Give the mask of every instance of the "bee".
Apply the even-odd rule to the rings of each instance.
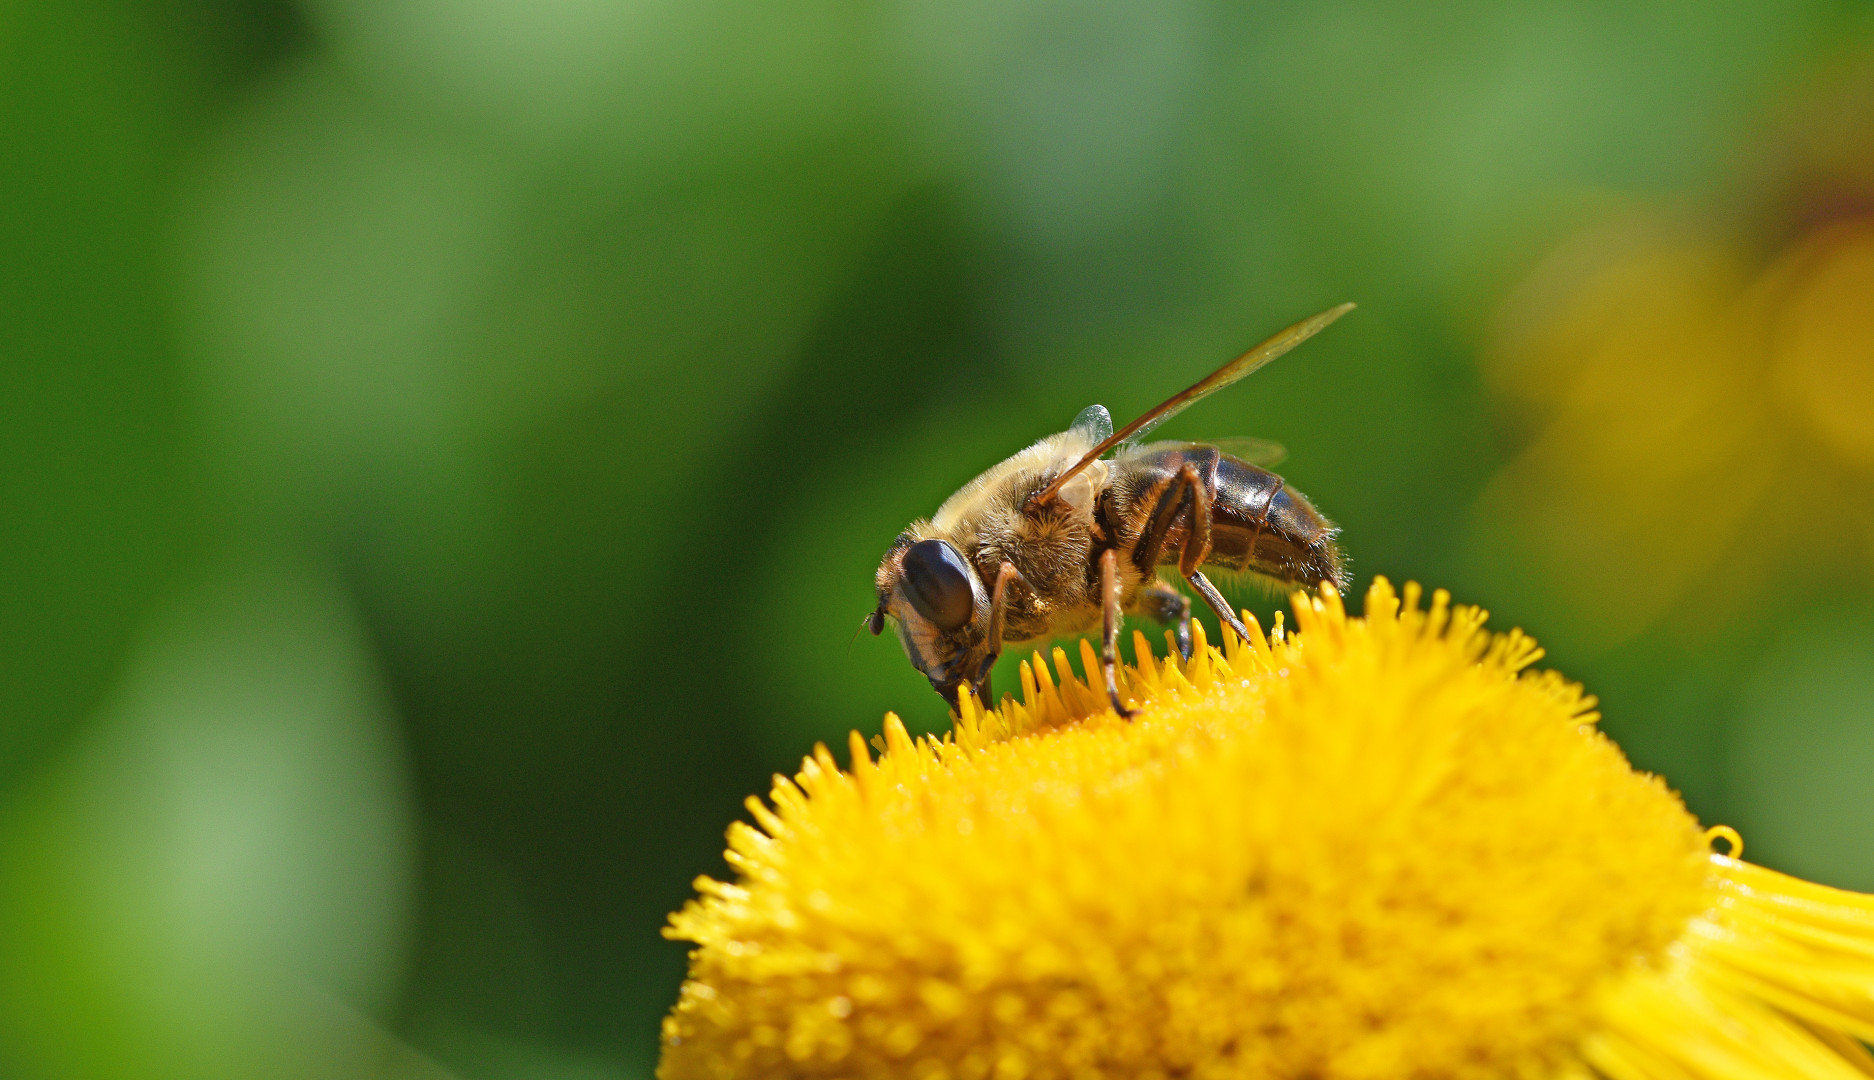
[[[1049,436],[989,469],[950,496],[931,518],[914,522],[898,536],[876,571],[877,606],[865,623],[876,637],[892,619],[909,659],[954,709],[964,687],[991,702],[990,670],[1006,644],[1079,634],[1101,627],[1104,685],[1115,712],[1132,717],[1116,686],[1117,636],[1123,613],[1141,614],[1176,628],[1178,646],[1188,659],[1191,648],[1189,597],[1158,576],[1158,567],[1171,565],[1227,626],[1247,640],[1247,631],[1202,568],[1244,573],[1281,586],[1347,585],[1337,528],[1270,468],[1284,457],[1280,446],[1259,440],[1143,443],[1145,434],[1202,398],[1229,386],[1308,339],[1353,308],[1348,302],[1290,326],[1115,432],[1107,409],[1097,404],[1082,411],[1066,431]]]

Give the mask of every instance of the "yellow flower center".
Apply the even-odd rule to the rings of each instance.
[[[1153,659],[1142,638],[1121,689],[1146,708],[1134,722],[1119,720],[1055,651],[1056,681],[1038,657],[1023,669],[1025,700],[984,714],[966,700],[951,737],[912,740],[892,716],[876,761],[855,733],[850,772],[819,747],[794,781],[778,777],[770,807],[750,799],[755,823],[730,829],[735,885],[699,879],[700,898],[673,917],[670,936],[696,943],[689,980],[666,1026],[662,1078],[797,1075],[987,1078],[1133,1076],[1371,1078],[1544,1077],[1596,1068],[1617,1080],[1705,1075],[1651,1071],[1630,1062],[1678,1051],[1607,1019],[1688,1002],[1688,940],[1723,903],[1726,884],[1697,826],[1663,782],[1637,773],[1594,726],[1593,700],[1554,674],[1522,673],[1541,653],[1526,636],[1486,634],[1481,613],[1436,596],[1427,612],[1380,581],[1368,595],[1366,618],[1348,618],[1335,594],[1298,599],[1299,634],[1198,649],[1191,663]]]

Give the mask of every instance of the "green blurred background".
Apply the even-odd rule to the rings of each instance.
[[[1356,572],[1443,585],[1550,644],[1550,661],[1604,697],[1607,728],[1708,820],[1741,826],[1756,859],[1842,885],[1874,886],[1874,16],[1849,2],[1126,4],[1097,0],[861,0],[774,5],[734,0],[68,0],[0,5],[0,1055],[6,1077],[294,1077],[631,1078],[648,1076],[684,955],[657,935],[750,793],[820,740],[876,730],[886,708],[932,730],[943,709],[891,639],[852,642],[882,549],[964,479],[1096,401],[1131,416],[1279,326],[1346,298],[1361,310],[1255,380],[1179,418],[1169,435],[1265,435],[1291,447],[1285,474],[1342,525]]]

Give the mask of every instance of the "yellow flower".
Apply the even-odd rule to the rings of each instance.
[[[1659,779],[1636,773],[1595,726],[1594,700],[1555,674],[1524,672],[1542,653],[1525,635],[1486,633],[1483,613],[1378,582],[1368,594],[1365,617],[1348,617],[1337,596],[1296,597],[1298,633],[1197,648],[1193,661],[1154,660],[1142,637],[1121,686],[1145,711],[1122,722],[1055,650],[1053,678],[1039,656],[1023,669],[1024,699],[985,713],[966,699],[950,736],[912,739],[892,716],[876,760],[855,733],[847,771],[822,747],[729,832],[734,884],[705,879],[666,934],[694,943],[689,978],[664,1028],[663,1079],[793,1076],[953,1078],[1031,1077],[1556,1078],[1761,1080],[1874,1076],[1856,1038],[1874,1037],[1874,899],[1800,882],[1739,861],[1736,833],[1723,856]]]

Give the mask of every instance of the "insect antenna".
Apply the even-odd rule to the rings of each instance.
[[[875,637],[883,632],[885,614],[881,607],[869,613],[862,618],[860,625],[849,639],[846,651],[849,656],[852,647],[858,636],[869,628]]]

